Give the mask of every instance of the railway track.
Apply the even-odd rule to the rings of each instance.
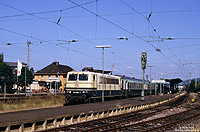
[[[34,98],[38,98],[39,97],[43,98],[47,97],[48,94],[47,93],[37,94],[39,93],[35,94],[32,94],[32,96],[25,96],[25,94],[21,93],[23,94],[6,94],[6,96],[5,98],[3,94],[0,94],[0,101],[6,102],[7,101],[23,100],[26,100],[30,98],[30,97]],[[64,96],[64,93],[58,93],[60,94],[56,94],[59,95],[60,97],[60,95]]]
[[[46,130],[44,131],[70,131],[68,132],[77,131],[83,131],[81,132],[88,131],[106,131],[112,128],[113,128],[113,131],[115,131],[114,128],[118,128],[118,126],[124,126],[121,124],[126,124],[129,122],[138,122],[147,118],[154,115],[161,113],[165,110],[170,109],[173,107],[182,103],[187,100],[188,95],[185,95],[180,98],[169,103],[166,103],[161,106],[159,104],[159,107],[155,107],[147,109],[123,114],[109,117],[105,118],[102,118],[97,120],[93,120],[76,124],[54,128]]]
[[[142,121],[137,123],[133,123],[132,120],[129,120],[129,122],[124,122],[123,124],[119,124],[118,127],[103,129],[103,131],[108,131],[106,132],[113,131],[146,131],[153,131],[162,130],[162,129],[167,127],[171,125],[174,125],[180,122],[182,122],[200,115],[200,111],[199,106],[197,110],[197,108],[185,111],[176,114],[168,115],[170,116],[161,117],[154,119],[146,121]],[[198,114],[193,114],[196,113]],[[147,130],[144,130],[145,129]]]

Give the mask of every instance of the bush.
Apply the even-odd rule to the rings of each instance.
[[[65,105],[65,96],[48,96],[44,97],[30,97],[29,99],[25,100],[10,101],[4,102],[0,102],[0,112],[5,112],[16,111],[25,110],[36,109],[49,108],[54,107],[63,106],[64,103]]]

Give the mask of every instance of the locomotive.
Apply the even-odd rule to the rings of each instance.
[[[67,103],[79,102],[83,102],[100,101],[102,97],[102,89],[104,92],[104,97],[105,99],[118,98],[123,98],[136,96],[140,96],[142,88],[143,88],[143,82],[141,79],[137,79],[123,76],[103,74],[102,73],[87,71],[81,71],[79,72],[75,71],[71,71],[73,72],[68,72],[67,77],[65,88],[66,102]],[[148,89],[149,85],[149,81],[144,81],[144,86],[145,96],[149,93]],[[103,83],[103,79],[104,77],[104,81]],[[103,89],[103,85],[104,83],[104,87]]]

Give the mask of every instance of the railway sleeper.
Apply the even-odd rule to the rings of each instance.
[[[180,94],[180,95],[173,98],[174,99],[169,99],[157,102],[149,103],[141,105],[135,106],[130,106],[126,107],[116,108],[112,110],[99,111],[99,112],[86,113],[84,114],[82,113],[78,115],[67,116],[59,117],[37,121],[30,122],[26,123],[22,123],[13,125],[2,126],[0,127],[0,131],[3,131],[10,132],[14,130],[17,130],[21,132],[28,131],[46,131],[55,129],[67,125],[77,124],[83,122],[90,121],[102,118],[109,117],[115,115],[136,111],[151,107],[157,106],[160,104],[166,103],[170,101],[175,100],[179,97],[183,95],[184,94]]]

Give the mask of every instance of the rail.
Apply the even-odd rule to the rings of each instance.
[[[156,102],[149,103],[145,104],[123,107],[112,109],[101,111],[90,112],[86,113],[82,113],[75,115],[62,115],[55,117],[43,119],[35,121],[35,120],[24,122],[19,122],[4,124],[0,124],[0,131],[4,131],[9,132],[12,130],[17,130],[20,132],[29,131],[52,131],[54,127],[57,130],[62,130],[62,127],[64,127],[68,125],[81,123],[83,122],[90,121],[103,118],[130,112],[144,109],[156,106],[172,101],[186,94],[187,93],[182,93],[172,98],[167,99]]]
[[[0,94],[0,101],[16,100],[25,100],[30,98],[31,97],[45,97],[49,94],[47,93],[33,93],[32,96],[25,96],[25,93],[22,93],[18,94],[6,94],[5,98],[4,95],[5,94]],[[63,95],[64,97],[64,93],[57,93],[57,95]]]

